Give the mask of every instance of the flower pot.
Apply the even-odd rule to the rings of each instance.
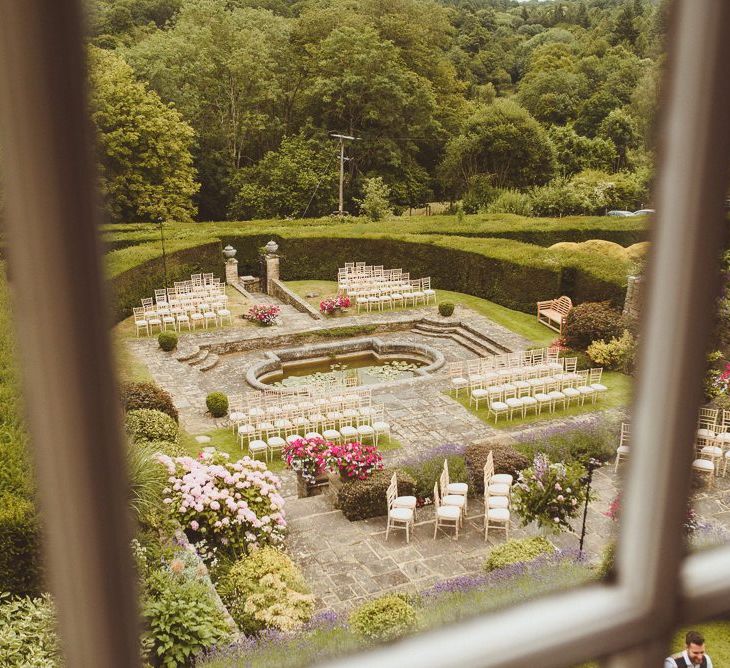
[[[313,483],[305,479],[301,473],[297,471],[297,490],[298,498],[306,498],[312,496],[321,495],[326,487],[329,485],[329,480],[326,471],[323,471],[317,474],[315,483]]]

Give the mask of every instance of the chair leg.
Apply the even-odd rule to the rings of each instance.
[[[437,532],[438,528],[438,519],[435,520],[434,533],[433,538],[436,539]]]

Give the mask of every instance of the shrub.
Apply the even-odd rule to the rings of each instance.
[[[531,216],[533,208],[530,195],[516,190],[509,189],[501,191],[499,195],[491,203],[487,208],[487,213],[509,213],[524,216]]]
[[[611,579],[614,575],[616,547],[616,543],[613,539],[604,547],[601,558],[601,561],[596,571],[599,578],[604,579]]]
[[[601,340],[595,341],[589,345],[586,352],[593,362],[597,365],[605,368],[611,370],[619,371],[623,373],[631,373],[634,369],[636,350],[637,346],[635,338],[628,330],[624,330],[621,336],[612,338],[608,342]]]
[[[227,414],[229,405],[228,397],[222,392],[212,392],[207,395],[206,400],[206,405],[211,415],[217,418],[225,416]]]
[[[159,453],[173,457],[185,456],[189,454],[183,446],[179,442],[160,440],[156,440],[154,441],[143,441],[141,442],[153,452]]]
[[[161,331],[158,336],[158,343],[160,348],[164,351],[169,352],[173,350],[177,347],[178,341],[178,337],[176,333],[167,331]]]
[[[404,469],[416,482],[416,488],[415,495],[420,499],[430,499],[433,495],[434,484],[439,480],[443,467],[444,459],[448,462],[450,482],[469,482],[469,475],[463,455],[453,454],[445,456],[437,455],[418,463],[405,465]]]
[[[223,611],[219,609],[210,587],[202,579],[189,577],[186,571],[177,574],[170,567],[153,570],[146,580],[142,610],[146,628],[142,640],[143,647],[147,650],[149,662],[167,667],[189,666],[192,656],[229,637],[229,630]]]
[[[612,338],[619,337],[624,329],[621,314],[607,302],[586,302],[575,307],[571,310],[565,322],[564,335],[565,344],[569,347],[584,350],[595,340],[608,340]]]
[[[349,623],[354,633],[368,640],[381,641],[389,641],[397,638],[414,628],[416,624],[416,612],[402,597],[391,595],[386,595],[368,602],[360,606],[350,617]]]
[[[440,315],[444,317],[450,317],[454,313],[455,305],[451,302],[440,302],[438,305],[438,310]]]
[[[5,668],[24,668],[29,665],[38,668],[55,668],[60,665],[62,660],[59,641],[56,631],[56,618],[53,603],[48,595],[38,598],[24,598],[8,599],[5,594],[0,594],[0,664]]]
[[[127,412],[125,419],[125,429],[134,442],[145,441],[167,441],[176,442],[178,438],[178,424],[168,415],[158,410],[146,409],[140,409]]]
[[[171,458],[164,455],[159,456],[169,475],[170,486],[164,489],[163,503],[169,505],[194,543],[205,539],[211,549],[235,556],[243,554],[253,548],[282,542],[286,526],[283,509],[284,501],[279,492],[281,485],[280,479],[268,471],[264,463],[246,457],[236,462],[230,462],[228,454],[214,451],[202,452],[199,460],[188,457]]]
[[[382,177],[364,178],[363,189],[363,199],[354,199],[360,205],[360,213],[372,221],[378,221],[392,216],[392,209],[389,202],[391,194],[389,186],[385,183]]]
[[[9,493],[0,495],[0,590],[16,594],[36,595],[42,590],[41,552],[40,545],[40,530],[37,513],[32,501]]]
[[[544,554],[549,554],[555,551],[555,547],[549,541],[543,537],[532,537],[521,539],[512,539],[504,543],[493,548],[487,557],[484,563],[484,570],[488,572],[502,568],[511,564],[532,561],[540,556]]]
[[[375,472],[368,480],[360,480],[344,483],[340,489],[337,496],[338,506],[348,520],[354,521],[386,515],[387,511],[386,493],[395,469],[387,469]],[[416,484],[414,479],[402,470],[397,470],[398,484],[398,491],[400,495],[414,495]]]
[[[472,486],[476,494],[483,494],[484,490],[483,477],[483,471],[489,452],[492,451],[495,469],[495,473],[504,473],[512,475],[516,479],[520,471],[529,466],[530,460],[510,445],[497,443],[481,442],[469,445],[465,451],[465,461],[471,480]]]
[[[130,505],[134,511],[140,524],[148,526],[156,526],[160,524],[160,512],[164,508],[162,504],[163,490],[167,482],[166,472],[157,459],[157,449],[150,446],[149,442],[132,443],[127,451],[128,470],[130,483]]]
[[[269,547],[264,547],[245,558],[237,561],[219,583],[219,592],[230,613],[242,632],[248,635],[270,628],[285,632],[294,631],[311,618],[314,608],[314,598],[310,593],[301,573],[291,559],[279,550]]]
[[[178,420],[178,412],[174,405],[171,395],[153,382],[125,382],[121,388],[121,394],[123,403],[126,411],[142,409],[149,409],[158,410],[168,415],[177,422]]]

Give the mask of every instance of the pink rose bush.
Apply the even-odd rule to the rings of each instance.
[[[246,318],[253,321],[258,322],[263,325],[268,326],[273,325],[279,315],[281,310],[279,306],[268,304],[256,304],[251,307],[247,313]]]
[[[200,458],[159,456],[159,460],[167,469],[169,476],[163,502],[168,505],[188,534],[201,537],[210,547],[237,555],[244,554],[254,547],[282,544],[287,524],[284,512],[284,500],[280,494],[281,481],[267,469],[265,463],[245,457],[232,463],[228,454],[213,450],[201,453]]]
[[[359,442],[355,442],[338,445],[320,438],[311,439],[299,439],[285,446],[283,450],[283,457],[289,467],[300,473],[306,481],[312,483],[316,482],[316,477],[328,469],[337,470],[345,477],[353,479],[364,480],[370,477],[373,472],[383,468],[383,457],[374,445],[365,445]]]
[[[338,295],[333,298],[326,298],[320,302],[320,311],[327,315],[331,315],[336,312],[350,307],[351,301],[347,295]]]
[[[539,454],[534,457],[533,465],[521,472],[513,491],[514,506],[521,518],[524,526],[535,520],[539,526],[548,528],[556,532],[562,529],[572,529],[569,520],[577,516],[585,502],[586,490],[582,479],[586,472],[583,466],[576,462],[567,465],[562,463],[551,463],[546,454]]]

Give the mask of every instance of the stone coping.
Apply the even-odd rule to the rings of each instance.
[[[283,362],[287,362],[317,357],[366,351],[372,351],[379,355],[384,355],[398,353],[416,355],[431,361],[429,364],[414,370],[416,377],[407,378],[368,385],[371,390],[375,391],[400,385],[411,384],[420,380],[428,380],[430,375],[445,365],[445,357],[440,351],[428,345],[413,343],[387,342],[376,337],[350,339],[280,350],[275,353],[267,351],[265,360],[249,367],[246,373],[246,380],[250,386],[259,390],[276,391],[280,389],[280,394],[286,394],[292,388],[275,388],[260,381],[259,377],[265,374],[280,370]]]
[[[283,302],[292,306],[298,311],[306,314],[315,320],[323,320],[322,314],[313,307],[306,301],[297,294],[291,290],[281,281],[273,278],[270,282],[273,289],[272,294]]]

